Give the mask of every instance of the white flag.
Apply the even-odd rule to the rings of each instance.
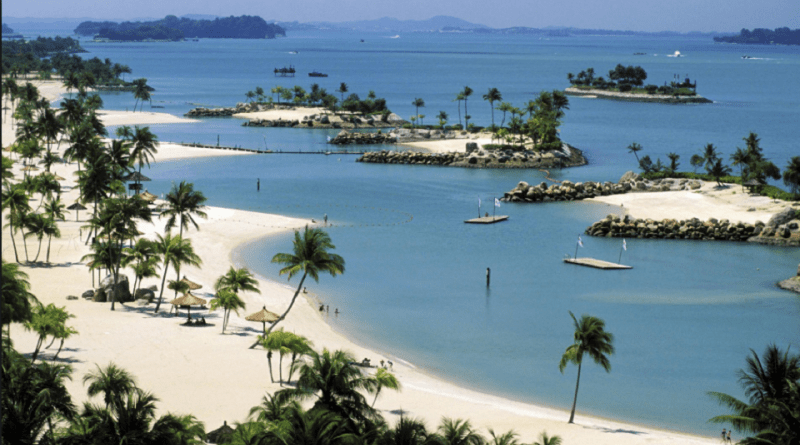
[[[581,236],[579,236],[578,239],[578,244],[580,247],[584,247],[584,246],[582,242]]]
[[[500,207],[500,203],[499,199],[495,198],[495,207]]]
[[[481,205],[481,200],[479,197],[478,201],[479,203],[479,208]]]
[[[627,240],[623,239],[623,245],[622,243],[623,250],[627,251],[627,248],[626,241]]]

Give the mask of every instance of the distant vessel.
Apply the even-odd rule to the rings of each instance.
[[[668,57],[682,57],[681,53],[679,52],[681,51],[675,51],[673,55],[668,55]]]
[[[389,38],[396,39],[401,37],[398,35],[396,35]]]
[[[360,42],[363,43],[366,41],[363,39],[361,39]]]
[[[745,59],[751,59],[753,58],[748,55],[744,55],[740,58]]]
[[[198,39],[200,38],[196,37],[192,39],[192,41],[197,42],[200,40]]]
[[[322,73],[315,70],[309,73],[308,74],[309,77],[328,77],[328,74]]]
[[[298,52],[296,51],[290,51],[289,54],[298,54]]]
[[[632,55],[645,55],[648,53],[640,52],[636,52]]]

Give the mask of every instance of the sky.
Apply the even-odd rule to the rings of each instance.
[[[743,28],[774,28],[787,26],[793,29],[800,28],[800,0],[503,0],[293,0],[289,1],[239,0],[22,0],[2,0],[2,17],[125,19],[147,17],[160,18],[167,15],[206,14],[224,16],[237,15],[257,15],[268,21],[324,21],[337,22],[391,17],[403,20],[422,20],[439,15],[451,16],[496,28],[519,26],[536,27],[561,26],[582,28],[644,31],[703,31],[737,32]]]

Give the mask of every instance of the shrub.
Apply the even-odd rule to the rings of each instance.
[[[622,92],[630,92],[632,89],[632,85],[628,84],[620,84],[619,87],[619,91]]]

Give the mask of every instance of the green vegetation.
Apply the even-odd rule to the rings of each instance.
[[[800,29],[792,30],[786,27],[773,30],[757,28],[750,31],[747,29],[742,29],[739,35],[734,36],[714,37],[715,42],[746,44],[770,44],[793,45],[800,45]]]
[[[180,41],[184,39],[184,34],[181,30],[160,25],[143,25],[132,29],[118,30],[111,28],[102,28],[96,38],[108,39],[114,41],[143,41],[148,40],[171,41]]]
[[[30,41],[16,40],[2,41],[2,73],[16,76],[33,72],[38,72],[45,77],[54,70],[55,62],[68,54],[86,52],[75,39],[58,37],[52,38],[39,38]],[[51,56],[53,60],[44,59]]]
[[[300,86],[289,88],[278,85],[270,90],[271,96],[267,98],[262,87],[258,86],[254,89],[245,93],[248,102],[253,101],[260,104],[267,103],[272,104],[277,103],[278,105],[291,103],[296,106],[321,106],[335,112],[337,103],[340,104],[340,109],[353,113],[365,115],[374,115],[387,116],[391,113],[386,106],[386,99],[377,97],[374,91],[369,91],[366,99],[362,100],[358,94],[353,93],[345,98],[344,94],[350,91],[346,83],[342,82],[336,92],[340,93],[341,99],[321,88],[317,83],[312,84],[308,92]]]
[[[244,15],[236,17],[217,18],[213,20],[194,20],[187,18],[179,18],[173,15],[168,15],[164,19],[148,22],[83,22],[74,30],[76,34],[87,36],[98,34],[102,37],[119,36],[132,36],[139,40],[143,36],[156,32],[164,32],[168,35],[180,35],[185,37],[216,38],[234,38],[253,39],[274,38],[278,36],[285,36],[285,30],[278,25],[266,23],[261,17]],[[125,38],[113,40],[130,40]]]
[[[662,95],[681,96],[696,96],[696,81],[693,85],[687,77],[683,82],[672,81],[669,85],[658,86],[650,84],[644,85],[647,75],[646,71],[640,66],[625,66],[618,64],[615,69],[608,71],[608,79],[601,77],[596,77],[593,67],[580,72],[576,77],[573,73],[568,73],[567,78],[573,87],[581,89],[595,89],[633,94],[653,95],[657,93]]]
[[[747,445],[758,444],[791,445],[800,442],[800,355],[790,353],[789,349],[782,351],[775,344],[767,346],[761,358],[754,350],[750,349],[751,355],[746,359],[747,367],[739,371],[739,381],[748,400],[744,401],[724,393],[712,392],[707,393],[723,406],[727,407],[732,413],[711,418],[709,422],[729,424],[736,432],[751,435],[738,443]]]

